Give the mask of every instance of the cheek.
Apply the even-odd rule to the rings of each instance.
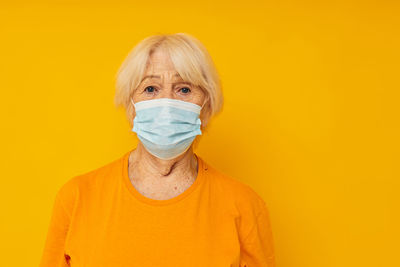
[[[201,105],[202,105],[206,98],[206,94],[201,90],[196,90],[196,92],[194,94],[194,100]]]

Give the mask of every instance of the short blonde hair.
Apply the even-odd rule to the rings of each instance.
[[[126,113],[131,129],[133,126],[133,115],[134,107],[131,102],[130,99],[143,78],[150,55],[159,47],[165,48],[171,59],[174,65],[176,70],[182,78],[184,80],[200,87],[206,94],[206,101],[200,115],[203,131],[211,118],[222,110],[223,102],[223,98],[221,84],[217,70],[212,59],[204,45],[196,38],[186,33],[176,33],[174,34],[158,34],[147,37],[140,42],[130,51],[120,67],[116,75],[116,91],[114,103],[117,107],[121,105],[126,109]]]

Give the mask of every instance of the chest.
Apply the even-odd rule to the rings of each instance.
[[[197,209],[170,209],[148,210],[131,207],[124,207],[117,210],[109,210],[97,216],[97,222],[94,222],[92,216],[75,223],[75,227],[70,235],[66,250],[70,254],[72,267],[83,266],[87,267],[98,266],[140,266],[144,267],[149,266],[211,266],[232,267],[239,266],[240,252],[240,245],[234,216],[227,210],[215,211],[206,206],[199,205]]]

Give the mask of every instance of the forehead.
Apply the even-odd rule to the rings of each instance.
[[[168,53],[163,49],[158,48],[160,49],[157,49],[151,54],[147,63],[146,70],[147,72],[164,71],[174,72],[177,73],[175,69],[175,67]]]
[[[142,81],[154,79],[159,80],[171,80],[177,82],[186,82],[190,83],[194,82],[190,78],[184,79],[179,73],[176,69],[167,51],[163,48],[158,48],[150,54]]]

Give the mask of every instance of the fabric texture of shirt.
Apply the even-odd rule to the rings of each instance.
[[[181,267],[275,267],[273,240],[269,215],[266,203],[251,187],[242,182],[224,174],[213,167],[196,154],[198,161],[198,174],[192,185],[182,193],[170,199],[158,200],[146,197],[137,191],[129,179],[128,168],[129,151],[117,159],[94,170],[71,178],[60,187],[55,198],[42,256],[39,267],[58,267],[62,266],[83,267],[125,267],[132,266],[149,267],[168,266]]]

